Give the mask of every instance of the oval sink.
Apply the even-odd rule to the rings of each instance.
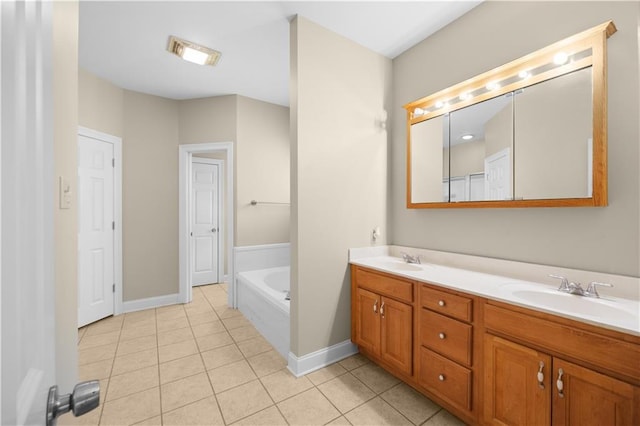
[[[416,264],[411,264],[399,261],[386,261],[379,264],[381,268],[386,268],[401,271],[420,271],[424,269]]]
[[[616,303],[601,299],[584,297],[560,292],[554,290],[540,289],[519,289],[511,292],[513,298],[542,307],[544,307],[558,311],[596,318],[602,318],[615,319],[623,321],[632,321],[635,317],[632,313],[626,312],[622,306],[618,306]]]

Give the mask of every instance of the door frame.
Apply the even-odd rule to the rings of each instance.
[[[213,143],[191,144],[183,144],[179,145],[179,244],[179,289],[178,302],[183,303],[189,303],[192,299],[192,288],[190,284],[190,267],[191,263],[189,226],[190,218],[189,190],[191,177],[191,166],[194,153],[221,152],[226,153],[225,170],[226,193],[225,202],[226,257],[226,268],[229,277],[228,290],[228,304],[232,307],[237,307],[233,263],[234,232],[235,228],[234,177],[234,142],[215,142]]]
[[[114,316],[123,313],[123,259],[122,236],[122,138],[81,126],[78,126],[78,136],[83,136],[99,140],[113,145],[114,159],[114,220],[115,224],[114,239],[114,282],[115,286],[114,299]],[[78,208],[80,204],[78,201]]]
[[[218,227],[217,250],[217,283],[221,283],[221,279],[224,275],[223,271],[224,267],[223,260],[223,242],[226,235],[226,224],[221,222],[220,220],[223,216],[222,203],[223,199],[222,198],[223,193],[221,178],[224,174],[225,169],[223,160],[192,156],[191,164],[196,163],[215,165],[218,166],[217,171],[217,182],[218,200],[216,208],[218,217],[218,223],[222,225]],[[189,202],[189,207],[193,206],[192,179],[188,182],[189,186],[188,191]],[[189,285],[193,287],[192,273],[193,268],[191,266],[189,276]],[[193,244],[189,244],[190,258],[191,259],[193,251]],[[192,212],[190,210],[190,219]]]

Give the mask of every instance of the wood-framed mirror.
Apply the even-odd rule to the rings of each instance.
[[[407,208],[541,207],[607,206],[607,39],[617,31],[614,23],[609,21],[451,87],[405,105],[407,113]]]

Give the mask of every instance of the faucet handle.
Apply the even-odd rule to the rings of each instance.
[[[598,298],[600,297],[597,291],[596,287],[598,286],[609,287],[613,287],[613,285],[609,283],[597,282],[594,281],[589,284],[587,288],[584,292],[584,295],[588,297],[593,297]]]
[[[570,290],[568,279],[566,277],[552,274],[549,274],[549,278],[550,277],[562,280],[561,281],[560,287],[556,290],[564,292],[569,292]]]

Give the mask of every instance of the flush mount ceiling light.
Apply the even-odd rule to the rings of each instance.
[[[474,136],[471,134],[466,134],[462,136],[461,135],[461,139],[465,140],[469,140],[473,139]]]
[[[179,38],[174,36],[170,36],[167,48],[168,51],[178,56],[187,61],[201,65],[209,65],[213,66],[216,65],[221,55],[221,53],[215,50]]]

